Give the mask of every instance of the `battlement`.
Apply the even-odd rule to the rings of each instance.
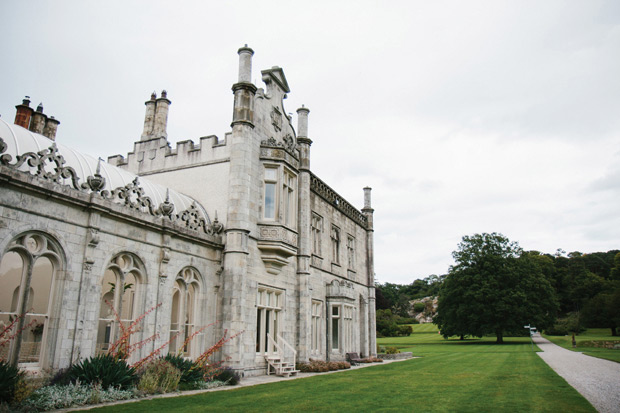
[[[227,162],[230,155],[230,148],[227,144],[230,133],[227,133],[222,141],[215,135],[201,137],[198,145],[192,140],[185,140],[177,143],[173,150],[166,138],[162,137],[139,141],[134,143],[134,150],[128,153],[126,158],[121,155],[115,155],[108,158],[109,163],[123,168],[138,174],[146,174],[193,167],[212,163]]]

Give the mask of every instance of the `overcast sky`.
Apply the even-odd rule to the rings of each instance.
[[[0,2],[0,116],[11,123],[24,94],[44,104],[45,113],[60,120],[57,140],[93,156],[126,155],[142,132],[145,103],[153,90],[167,89],[171,104],[168,127],[169,141],[175,142],[213,134],[223,137],[231,126],[233,97],[230,87],[237,80],[238,48],[246,43],[254,49],[253,80],[261,88],[260,69],[282,66],[291,89],[284,109],[292,114],[303,104],[310,108],[309,128],[314,172],[358,208],[363,207],[363,186],[372,186],[375,215],[375,268],[378,282],[411,283],[414,279],[447,272],[453,261],[451,255],[463,235],[499,231],[528,250],[594,252],[620,248],[620,1],[611,1],[255,1],[4,1]]]

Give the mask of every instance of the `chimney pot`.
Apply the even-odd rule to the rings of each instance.
[[[36,111],[40,113],[43,113],[43,106],[42,101],[37,107]]]

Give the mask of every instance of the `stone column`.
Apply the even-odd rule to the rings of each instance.
[[[241,370],[254,359],[255,353],[253,346],[255,342],[254,331],[248,331],[249,319],[249,302],[254,306],[255,298],[248,295],[249,234],[256,226],[256,212],[252,208],[256,207],[256,202],[251,197],[251,187],[254,177],[258,176],[260,142],[253,135],[253,114],[254,96],[257,89],[249,80],[251,76],[251,57],[254,51],[246,46],[238,50],[240,66],[239,82],[233,85],[234,103],[232,130],[230,141],[230,164],[226,238],[223,262],[222,289],[222,328],[232,334],[245,330],[244,334],[225,344],[222,355],[231,357],[229,363],[232,368]]]
[[[298,361],[308,361],[311,350],[311,321],[312,301],[310,286],[311,242],[311,227],[310,180],[310,147],[312,142],[308,137],[308,117],[309,109],[303,106],[297,110],[298,118],[298,133],[297,142],[300,153],[300,164],[298,180],[298,225],[299,237],[297,261],[298,295],[299,304],[298,308],[297,339]]]
[[[369,356],[376,356],[376,325],[375,302],[374,269],[374,232],[373,215],[374,211],[371,207],[371,188],[367,186],[364,190],[364,207],[361,212],[366,216],[368,221],[367,230],[367,275],[368,297],[368,332]]]

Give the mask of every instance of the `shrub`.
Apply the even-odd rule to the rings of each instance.
[[[19,384],[20,380],[23,380],[24,373],[16,367],[9,364],[8,362],[0,360],[0,402],[10,403],[14,399],[15,390]]]
[[[402,325],[400,326],[399,327],[399,335],[402,336],[408,336],[413,333],[413,330],[411,326],[409,325]]]
[[[240,374],[236,371],[229,367],[226,367],[221,369],[213,376],[212,381],[218,381],[223,382],[228,385],[237,385],[241,379]]]
[[[78,383],[74,384],[45,386],[36,390],[22,403],[21,407],[25,410],[43,411],[66,408],[74,406],[131,399],[137,396],[136,392],[132,390],[122,390],[113,388],[103,389],[98,385],[86,385]]]
[[[71,380],[69,372],[70,372],[70,368],[62,368],[55,372],[51,378],[50,377],[49,385],[65,385],[70,384]]]
[[[382,363],[383,361],[384,360],[376,357],[367,357],[369,358],[365,358],[364,361],[366,363],[373,363],[377,362]]]
[[[162,359],[169,362],[177,368],[181,373],[180,383],[190,383],[194,382],[203,381],[203,373],[202,369],[198,366],[196,366],[194,362],[183,357],[179,355],[169,354],[162,358]]]
[[[424,302],[418,302],[413,305],[414,312],[419,313],[424,312],[426,307]]]
[[[400,351],[397,347],[391,346],[393,347],[387,347],[386,352],[384,353],[389,354],[395,354],[400,353]]]
[[[139,380],[137,386],[138,390],[145,392],[146,394],[167,393],[176,390],[182,374],[178,368],[177,368],[170,362],[160,358],[150,362],[141,370]]]
[[[100,384],[102,388],[106,389],[109,387],[118,387],[122,389],[126,389],[135,383],[136,377],[135,369],[131,367],[122,359],[117,359],[110,355],[106,354],[86,359],[77,364],[72,366],[69,372],[69,376],[72,383],[80,382],[86,384]]]
[[[398,317],[396,318],[396,322],[398,325],[409,324],[413,324],[417,323],[417,320],[415,318]]]

